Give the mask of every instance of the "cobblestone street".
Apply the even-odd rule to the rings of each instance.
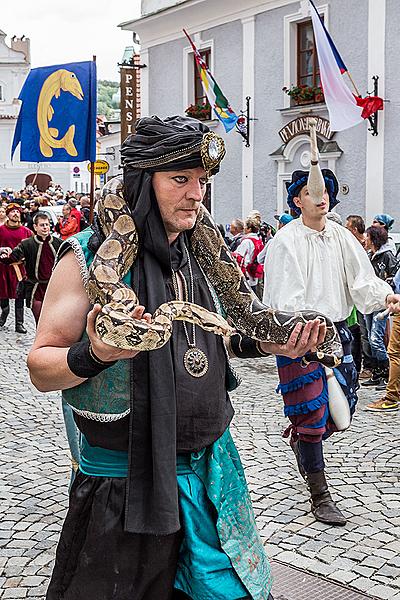
[[[244,381],[233,396],[236,414],[232,431],[241,452],[253,498],[258,524],[269,555],[277,566],[288,565],[347,587],[347,595],[323,594],[308,595],[309,600],[331,600],[363,597],[351,592],[364,592],[374,598],[400,600],[400,463],[398,435],[400,412],[383,415],[364,411],[366,403],[379,397],[377,392],[361,391],[358,409],[350,431],[335,436],[325,444],[325,455],[332,494],[349,520],[344,528],[329,527],[315,521],[309,512],[309,504],[304,482],[297,473],[288,443],[281,435],[286,426],[280,398],[275,392],[277,377],[273,358],[235,362]],[[41,394],[30,385],[25,362],[26,355],[33,338],[33,324],[29,317],[29,335],[15,334],[11,314],[5,328],[0,330],[1,468],[0,491],[0,598],[44,598],[55,550],[67,504],[67,492],[70,466],[61,414],[59,393]],[[301,573],[297,580],[298,594],[289,599],[301,600]],[[286,599],[280,589],[274,588],[275,600]]]

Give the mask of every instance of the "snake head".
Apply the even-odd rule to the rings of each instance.
[[[303,357],[302,362],[303,366],[307,366],[311,362],[318,362],[327,367],[331,368],[335,368],[341,364],[341,359],[338,355],[325,353],[318,351],[312,353],[308,353]]]

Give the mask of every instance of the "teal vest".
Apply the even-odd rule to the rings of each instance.
[[[79,415],[102,422],[114,421],[122,418],[128,414],[130,410],[130,360],[119,360],[111,367],[105,370],[98,375],[89,379],[77,386],[63,391],[61,396]],[[67,239],[72,248],[79,263],[83,281],[86,283],[88,269],[93,260],[94,256],[87,246],[88,241],[94,231],[89,228]],[[231,391],[239,385],[240,381],[227,358],[226,382],[227,390]],[[217,312],[222,313],[222,309],[214,290],[210,289]],[[131,272],[124,277],[124,282],[131,287]],[[82,339],[86,339],[86,333],[84,333]]]
[[[117,420],[127,415],[130,410],[130,360],[119,360],[111,367],[92,378],[73,388],[67,389],[62,392],[63,399],[80,415],[99,421],[105,422]],[[86,281],[88,268],[93,260],[94,256],[87,246],[88,241],[93,232],[90,227],[68,239],[79,263],[83,281]],[[130,272],[125,276],[124,281],[127,285],[131,285],[131,277]],[[82,339],[86,339],[86,333],[84,333]]]

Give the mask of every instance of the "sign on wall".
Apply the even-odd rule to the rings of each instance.
[[[103,160],[97,160],[93,163],[94,167],[94,174],[99,175],[107,173],[109,169],[109,164],[107,161]],[[87,167],[89,172],[91,172],[92,168],[92,163],[88,163]]]
[[[121,79],[121,101],[120,105],[121,125],[121,145],[126,138],[126,137],[134,132],[134,124],[139,115],[138,116],[137,93],[137,69],[132,67],[121,67],[120,71]]]
[[[280,137],[285,144],[298,135],[309,132],[310,128],[309,123],[310,118],[317,119],[317,124],[316,131],[323,139],[329,140],[332,138],[333,134],[330,129],[330,122],[326,118],[311,116],[302,116],[304,117],[299,117],[293,120],[283,127],[279,132]]]

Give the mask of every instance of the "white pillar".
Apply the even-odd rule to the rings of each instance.
[[[367,138],[366,175],[366,203],[365,208],[367,225],[371,223],[372,219],[375,214],[383,212],[384,204],[384,111],[380,111],[378,121],[378,136],[373,136],[368,131]],[[386,0],[369,0],[368,37],[368,85],[370,90],[373,82],[371,78],[374,74],[379,76],[379,96],[385,98],[385,35],[386,13]]]
[[[141,96],[140,100],[141,108],[141,116],[149,116],[150,109],[149,102],[149,71],[150,67],[149,62],[149,49],[141,49],[140,54],[141,60],[141,64],[145,64],[147,66],[140,70],[140,92]]]
[[[251,16],[242,20],[243,44],[243,71],[242,94],[242,107],[245,111],[247,95],[251,97],[250,110],[250,117],[255,114],[255,33],[255,17]],[[244,142],[242,149],[242,217],[245,218],[253,208],[253,170],[254,148],[254,121],[250,121],[250,147],[246,147]]]

